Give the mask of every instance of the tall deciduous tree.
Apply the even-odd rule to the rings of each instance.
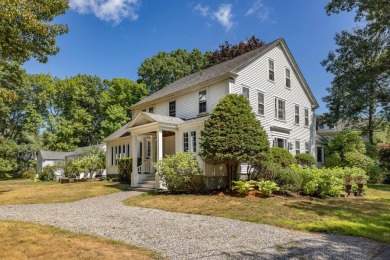
[[[144,83],[137,83],[125,78],[116,78],[110,81],[108,80],[104,81],[107,88],[102,94],[100,102],[104,118],[101,124],[101,137],[104,138],[118,129],[123,125],[130,120],[132,115],[131,106],[139,101],[143,98],[149,95],[149,91]]]
[[[237,180],[238,176],[237,173],[239,165],[243,162],[249,162],[254,161],[260,156],[269,151],[269,144],[266,133],[262,127],[260,121],[257,120],[247,99],[241,95],[229,94],[222,99],[214,109],[210,117],[205,122],[205,127],[201,134],[202,136],[200,145],[201,147],[201,155],[207,162],[214,163],[221,163],[225,164],[228,176],[228,184],[230,189],[232,180]]]
[[[333,0],[327,5],[326,9],[328,14],[346,11],[356,10],[356,14],[355,21],[365,21],[365,27],[360,29],[354,29],[352,32],[344,31],[336,35],[335,40],[338,47],[335,52],[330,52],[326,60],[322,62],[322,66],[326,66],[326,70],[334,75],[331,88],[328,88],[329,95],[323,98],[327,105],[330,111],[330,120],[334,123],[340,119],[347,120],[357,120],[362,118],[366,118],[367,125],[366,130],[368,134],[370,143],[374,142],[374,132],[378,125],[376,122],[383,123],[384,120],[389,121],[390,83],[390,2],[385,0]],[[382,120],[374,120],[381,117]]]
[[[209,61],[208,57],[208,53],[204,54],[196,48],[191,52],[182,49],[178,49],[169,53],[167,52],[160,52],[152,57],[144,60],[138,69],[139,83],[145,83],[148,88],[152,93],[157,91],[168,85],[178,79],[196,72],[207,66]]]

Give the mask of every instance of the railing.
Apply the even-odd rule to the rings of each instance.
[[[146,173],[144,172],[150,173],[154,172],[154,168],[152,164],[151,160],[148,160],[146,161],[137,168],[138,169],[138,173]]]

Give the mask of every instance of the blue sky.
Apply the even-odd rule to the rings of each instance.
[[[137,69],[144,59],[162,51],[171,51],[179,48],[190,50],[197,48],[202,51],[213,50],[226,40],[234,44],[253,35],[267,42],[283,37],[286,41],[312,90],[320,104],[317,113],[326,112],[326,106],[320,99],[327,94],[325,88],[329,86],[332,78],[320,64],[330,50],[336,49],[333,38],[336,32],[346,29],[350,29],[354,26],[353,13],[343,13],[327,17],[324,7],[329,0],[216,0],[212,1],[154,0],[70,0],[70,8],[65,14],[54,21],[68,24],[70,33],[59,37],[57,42],[61,50],[56,56],[50,57],[48,63],[40,64],[33,60],[24,65],[28,73],[49,73],[62,78],[80,73],[99,76],[104,79],[122,77],[137,80]]]

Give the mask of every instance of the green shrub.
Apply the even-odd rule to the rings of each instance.
[[[191,153],[187,152],[180,152],[174,155],[169,155],[156,163],[155,168],[157,169],[157,173],[161,180],[167,186],[168,190],[172,191],[189,190],[198,190],[201,188],[194,184],[194,176],[201,174],[196,160]]]
[[[32,168],[30,169],[29,169],[23,172],[22,174],[22,178],[27,179],[29,179],[34,180],[36,177],[36,170]]]
[[[55,173],[58,169],[58,166],[54,165],[49,165],[44,167],[43,166],[42,172],[38,174],[38,176],[39,180],[44,181],[53,181],[55,177]]]
[[[131,179],[132,165],[132,158],[121,158],[117,159],[118,168],[118,172],[122,182],[125,182],[130,183]]]
[[[276,182],[283,191],[288,190],[296,192],[300,190],[302,183],[302,176],[298,174],[289,168],[284,168],[279,164],[271,161],[267,161],[259,160],[254,166],[255,171],[252,175],[253,180],[267,180],[271,181]]]
[[[233,181],[232,189],[233,191],[237,191],[242,194],[246,194],[250,191],[254,190],[254,189],[256,182],[252,181],[245,181],[239,180],[241,181]]]
[[[305,153],[300,153],[302,154],[297,154],[295,157],[297,163],[301,165],[310,166],[312,166],[316,164],[316,160],[312,155]]]
[[[289,151],[279,147],[272,147],[271,149],[272,159],[274,162],[279,164],[283,167],[287,167],[291,165],[292,164],[296,163],[296,161],[292,154]]]
[[[261,191],[263,195],[268,197],[273,193],[271,192],[278,191],[280,189],[276,183],[271,181],[259,181],[261,182],[257,182],[257,186],[259,187],[259,191]]]

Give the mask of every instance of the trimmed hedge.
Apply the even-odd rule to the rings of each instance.
[[[303,153],[295,155],[295,158],[298,164],[308,166],[312,166],[316,164],[316,159],[311,155],[307,153]]]
[[[296,161],[292,154],[289,151],[279,147],[273,147],[270,149],[271,153],[273,162],[280,164],[283,167],[287,167],[291,165],[296,163]]]

